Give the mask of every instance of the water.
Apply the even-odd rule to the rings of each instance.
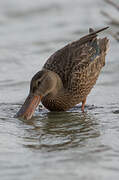
[[[28,122],[13,118],[14,115],[21,106],[28,93],[30,79],[36,72],[40,70],[47,58],[55,51],[73,40],[79,39],[83,35],[87,33],[89,27],[94,27],[99,28],[107,25],[107,19],[102,16],[100,10],[110,10],[114,15],[114,9],[105,5],[104,1],[92,0],[83,1],[63,0],[58,1],[54,0],[44,0],[46,1],[36,0],[32,1],[26,0],[5,0],[0,2],[0,180],[38,180],[40,179],[44,180],[48,179],[57,180],[61,179],[76,180],[106,180],[119,179],[119,62],[118,58],[119,44],[110,36],[110,32],[116,30],[112,27],[99,36],[107,36],[110,40],[110,50],[106,59],[106,65],[103,70],[94,89],[92,91],[87,100],[86,112],[83,114],[80,109],[80,105],[67,112],[59,113],[53,113],[49,112],[45,109],[36,110],[34,117]]]

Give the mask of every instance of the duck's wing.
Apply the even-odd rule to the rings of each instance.
[[[60,77],[62,80],[64,87],[66,88],[69,86],[71,86],[71,79],[73,79],[73,75],[75,72],[75,74],[83,71],[83,69],[87,67],[93,60],[103,52],[106,52],[107,38],[97,40],[97,33],[98,33],[108,28],[108,27],[104,28],[103,28],[97,31],[92,31],[94,30],[90,28],[89,30],[89,34],[81,38],[80,39],[69,44],[63,48],[59,50],[52,55],[50,57],[44,65],[43,68],[56,72]]]

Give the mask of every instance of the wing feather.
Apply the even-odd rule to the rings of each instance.
[[[84,70],[85,69],[91,65],[89,64],[93,64],[93,62],[101,53],[101,49],[99,41],[97,39],[97,33],[98,33],[108,28],[108,27],[96,31],[93,31],[91,32],[87,35],[83,37],[78,40],[71,43],[61,49],[57,51],[52,55],[49,58],[43,67],[44,68],[55,72],[59,75],[62,80],[64,87],[65,88],[69,88],[70,90],[73,86],[72,83],[74,83],[74,87],[75,86],[77,79],[74,78],[77,73],[80,76]],[[80,77],[79,80],[80,82]]]

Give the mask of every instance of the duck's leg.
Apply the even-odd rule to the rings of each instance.
[[[86,101],[86,97],[82,102],[82,104],[81,109],[83,113],[84,111]]]

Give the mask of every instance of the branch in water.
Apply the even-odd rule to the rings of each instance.
[[[119,32],[115,33],[116,34],[112,33],[111,34],[119,43],[119,35],[118,37]]]
[[[101,14],[108,18],[110,20],[110,24],[117,26],[119,26],[119,21],[108,14],[107,12],[101,11]]]
[[[114,37],[119,43],[119,31],[118,30],[119,26],[119,22],[118,18],[115,18],[110,15],[111,14],[103,11],[101,11],[101,14],[110,20],[109,23],[110,24],[113,26],[115,26],[115,30],[117,27],[117,32],[112,31],[111,33],[110,31],[111,36]],[[113,0],[104,0],[104,1],[112,6],[116,9],[118,10],[119,13],[119,2],[118,4]]]
[[[106,0],[104,1],[108,3],[117,9],[119,12],[119,5],[114,2],[114,0]]]

